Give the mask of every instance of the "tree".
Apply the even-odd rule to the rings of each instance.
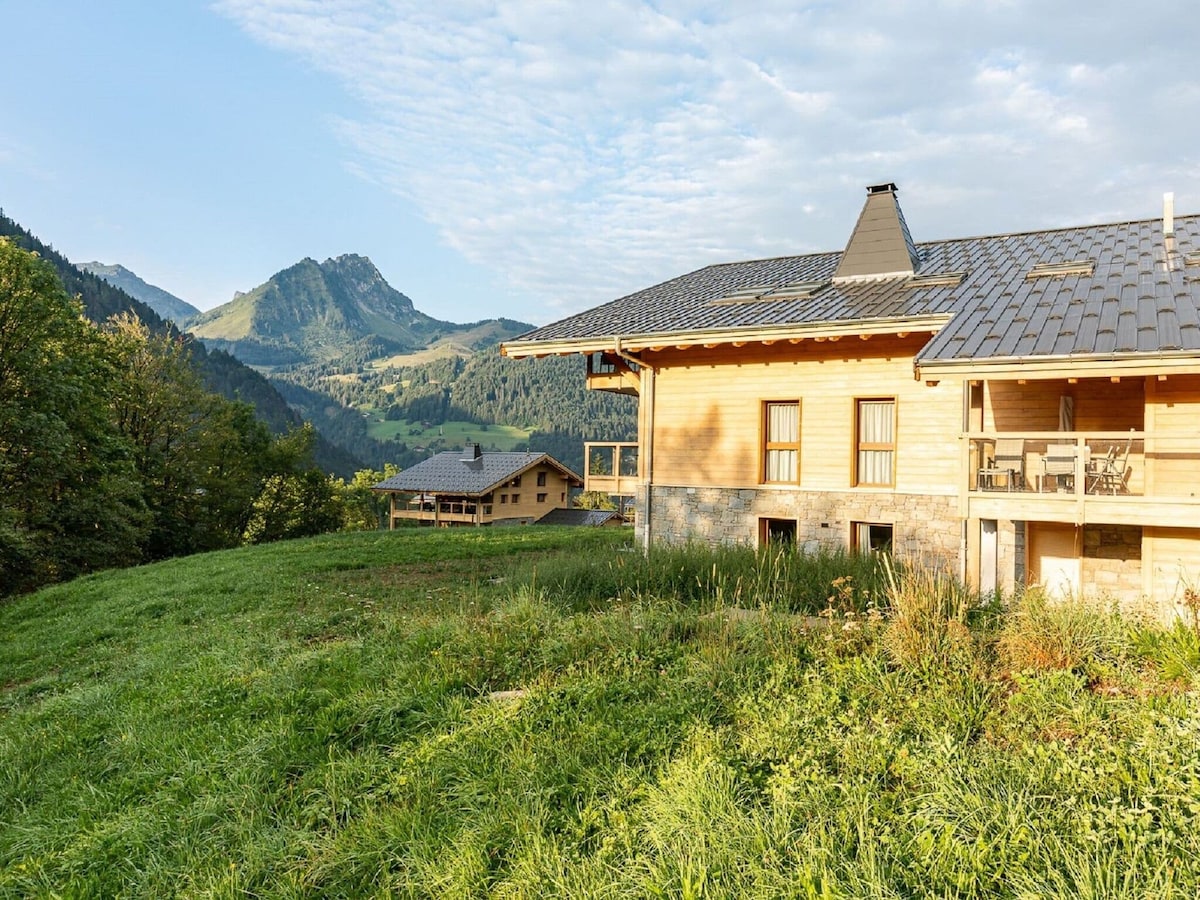
[[[131,446],[151,524],[144,551],[147,558],[160,558],[237,545],[249,519],[251,508],[276,460],[267,426],[256,420],[249,405],[229,401],[207,390],[191,362],[190,347],[180,336],[153,332],[140,319],[126,312],[107,321],[104,331],[120,366],[117,376],[119,387],[111,406],[114,424]]]
[[[389,511],[389,500],[387,494],[381,494],[373,490],[374,485],[397,474],[400,470],[398,466],[387,463],[382,471],[364,469],[357,472],[349,484],[339,480],[337,484],[344,510],[343,530],[355,531],[362,530],[376,530],[386,524],[386,517]]]
[[[100,568],[137,562],[148,522],[130,444],[114,426],[109,414],[116,381],[117,362],[96,329],[82,318],[82,308],[68,296],[52,267],[35,255],[0,238],[0,593],[7,593]]]
[[[284,539],[316,535],[338,530],[343,520],[343,511],[332,478],[315,468],[303,472],[272,475],[267,479],[259,496],[255,501],[244,535],[245,542],[255,544]]]

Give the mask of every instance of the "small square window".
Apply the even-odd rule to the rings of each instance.
[[[512,503],[517,504],[515,503],[519,503],[520,498],[520,494],[513,494],[512,497]]]
[[[546,486],[547,480],[547,474],[544,470],[537,473],[537,486],[542,487]]]
[[[536,498],[538,503],[545,503],[547,499],[547,493],[538,493]]]
[[[894,527],[890,524],[861,522],[851,522],[851,549],[858,553],[891,553],[893,543]]]
[[[500,504],[507,504],[508,500],[508,494],[500,494]]]
[[[797,521],[793,519],[761,518],[759,522],[759,546],[790,547],[795,547],[797,542]]]

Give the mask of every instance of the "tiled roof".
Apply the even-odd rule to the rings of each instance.
[[[801,282],[830,283],[842,253],[822,253],[709,266],[532,331],[508,343],[516,344],[684,334],[688,332],[880,322],[943,315],[949,321],[920,353],[918,362],[1023,357],[1200,351],[1200,267],[1186,266],[1185,256],[1200,249],[1200,216],[1176,217],[1174,239],[1164,238],[1161,220],[1153,220],[918,243],[920,262],[916,282],[907,278],[834,282],[800,298],[751,302],[713,302],[753,287],[759,293]],[[1095,261],[1092,274],[1028,278],[1034,264],[1083,260]],[[929,275],[963,272],[960,283],[921,287],[918,282]]]
[[[614,510],[603,510],[558,508],[550,511],[539,520],[536,524],[592,527],[605,525],[613,520],[624,521],[624,517]]]
[[[444,494],[482,495],[542,461],[546,461],[580,484],[580,477],[544,452],[485,452],[476,459],[464,459],[463,451],[444,451],[375,485],[373,489],[383,491],[424,492]]]

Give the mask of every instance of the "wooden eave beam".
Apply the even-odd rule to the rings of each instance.
[[[736,346],[752,342],[766,343],[786,340],[790,343],[821,337],[827,340],[855,335],[863,339],[873,335],[892,335],[906,337],[912,334],[935,333],[949,321],[949,316],[939,315],[900,320],[856,321],[841,323],[829,323],[809,327],[801,326],[771,327],[761,329],[747,328],[634,335],[626,335],[556,341],[502,343],[501,354],[511,358],[540,357],[552,354],[584,354],[599,351],[613,351],[619,344],[624,351],[633,352],[644,350],[659,351],[668,347],[689,347],[728,344]]]
[[[951,380],[996,380],[1105,379],[1194,373],[1200,365],[1200,351],[1168,355],[1134,354],[1101,358],[1008,359],[992,361],[973,360],[919,364],[917,368],[921,379],[937,378]]]

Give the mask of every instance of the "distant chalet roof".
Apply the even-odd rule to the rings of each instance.
[[[624,522],[626,518],[614,510],[579,509],[571,508],[558,508],[547,512],[536,524],[547,525],[593,527],[602,526],[614,521]]]
[[[829,252],[708,266],[521,335],[502,346],[509,356],[600,350],[619,345],[630,350],[687,343],[736,341],[743,332],[753,340],[834,333],[926,330],[935,334],[918,355],[915,364],[946,370],[958,363],[1159,356],[1188,356],[1200,352],[1200,216],[1175,217],[1173,235],[1164,235],[1162,219],[913,243],[897,206],[897,220],[904,236],[898,261],[910,245],[917,256],[914,274],[836,276],[844,253]]]
[[[486,494],[544,461],[561,471],[568,480],[581,485],[581,477],[546,453],[534,452],[484,452],[476,458],[465,460],[463,451],[444,451],[375,485],[374,490],[388,492],[413,492],[478,496]]]

